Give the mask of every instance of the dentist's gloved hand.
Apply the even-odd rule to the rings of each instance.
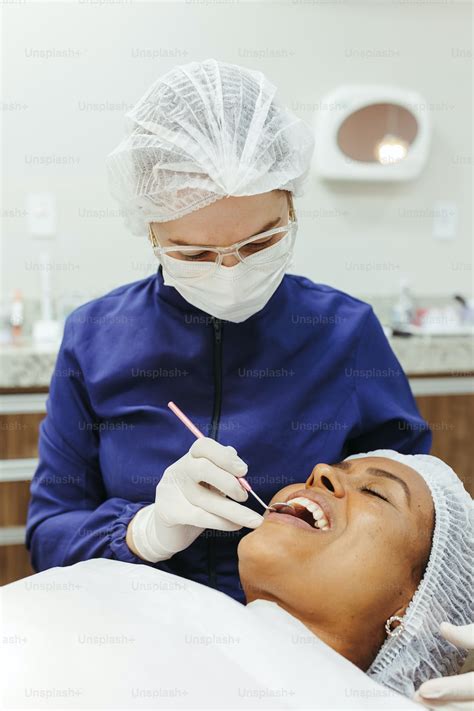
[[[430,708],[436,709],[440,708],[444,711],[465,711],[474,709],[474,672],[468,672],[462,674],[429,680],[420,686],[415,694],[414,699]],[[441,634],[450,642],[457,646],[466,648],[470,650],[474,648],[474,624],[457,626],[444,622],[440,626]]]
[[[127,542],[132,543],[140,558],[153,563],[169,559],[176,553],[186,548],[207,528],[225,531],[236,531],[243,527],[257,528],[264,518],[252,510],[237,503],[246,501],[249,495],[242,487],[237,478],[246,475],[247,465],[239,458],[235,449],[205,437],[196,440],[186,454],[167,468],[156,488],[155,503],[139,510],[128,526]]]

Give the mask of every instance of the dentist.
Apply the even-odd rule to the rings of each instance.
[[[134,235],[148,236],[160,267],[152,276],[120,287],[79,307],[68,317],[50,388],[46,417],[40,428],[39,463],[32,483],[26,540],[36,571],[98,557],[143,563],[210,585],[243,602],[244,598],[238,576],[236,548],[245,529],[258,527],[262,520],[258,506],[239,485],[236,476],[245,476],[262,499],[269,500],[277,490],[307,477],[315,461],[336,462],[351,454],[384,447],[408,454],[430,452],[431,433],[419,414],[405,375],[369,305],[336,289],[287,273],[298,226],[293,196],[301,195],[314,147],[310,129],[275,98],[276,89],[260,72],[210,59],[173,68],[153,85],[128,114],[127,135],[107,159],[112,190]],[[173,399],[207,436],[196,442],[166,406]],[[313,234],[314,262],[324,248],[324,234]]]

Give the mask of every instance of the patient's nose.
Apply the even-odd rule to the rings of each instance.
[[[345,488],[341,477],[336,468],[324,463],[320,463],[315,467],[305,483],[305,488],[321,488],[339,498],[343,497],[345,494]]]

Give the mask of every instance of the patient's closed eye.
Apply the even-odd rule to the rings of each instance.
[[[368,487],[364,487],[360,490],[367,492],[372,495],[384,500],[385,501],[389,503],[390,503],[389,499],[382,494],[378,491],[374,489]]]

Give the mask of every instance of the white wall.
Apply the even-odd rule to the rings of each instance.
[[[56,294],[100,294],[119,284],[139,279],[154,270],[154,262],[146,241],[127,234],[107,189],[103,158],[121,138],[124,111],[138,99],[151,82],[174,65],[211,57],[260,69],[279,86],[281,97],[311,125],[324,94],[342,83],[390,83],[417,89],[431,106],[434,129],[432,153],[421,177],[412,183],[396,184],[329,186],[313,177],[306,195],[296,202],[301,224],[294,270],[357,295],[396,292],[401,275],[409,276],[416,292],[432,295],[470,292],[472,277],[471,198],[472,147],[471,3],[418,0],[364,2],[305,0],[257,3],[216,0],[165,3],[110,2],[44,3],[25,4],[14,0],[3,5],[4,98],[3,115],[3,298],[18,286],[29,299],[37,295],[39,276],[36,264],[41,245],[28,236],[24,209],[27,192],[50,190],[58,197],[59,235],[52,249]],[[455,202],[460,212],[457,238],[450,242],[434,241],[431,235],[433,208],[438,200]],[[84,109],[84,104],[106,104],[102,107]],[[36,165],[42,159],[53,161],[53,165]],[[37,56],[49,51],[53,58]]]

